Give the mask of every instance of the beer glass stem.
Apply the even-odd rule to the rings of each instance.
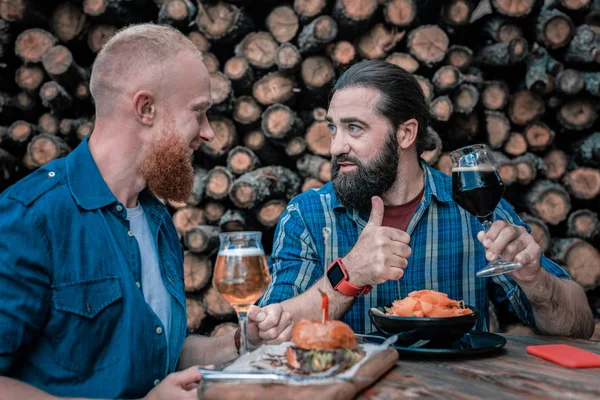
[[[247,334],[248,328],[248,311],[239,311],[237,312],[240,328],[240,349],[239,354],[242,355],[248,353],[248,338]]]

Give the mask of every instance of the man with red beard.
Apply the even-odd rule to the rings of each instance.
[[[331,134],[332,182],[319,189],[306,192],[292,200],[280,218],[269,263],[273,280],[259,304],[282,303],[285,310],[291,312],[295,320],[320,318],[321,290],[330,296],[330,317],[342,319],[358,333],[369,333],[375,329],[368,316],[369,308],[390,304],[416,290],[429,289],[440,291],[479,309],[481,315],[475,329],[489,330],[488,299],[504,304],[519,320],[544,334],[590,338],[594,327],[592,314],[582,287],[570,279],[566,272],[542,254],[527,225],[523,223],[504,199],[496,209],[496,220],[488,232],[484,232],[478,219],[458,206],[452,199],[452,181],[450,177],[430,167],[419,157],[423,151],[435,148],[428,132],[429,108],[418,83],[412,75],[395,65],[374,59],[352,65],[336,82],[326,118]],[[476,273],[499,255],[506,261],[516,260],[524,265],[521,269],[491,278],[477,278]]]
[[[165,399],[197,399],[196,383],[201,377],[195,365],[220,364],[238,357],[239,331],[213,338],[187,335],[182,247],[169,213],[158,198],[185,201],[191,194],[194,178],[191,157],[194,150],[214,137],[205,113],[211,105],[209,75],[194,44],[174,28],[144,23],[119,31],[107,42],[95,60],[89,85],[96,107],[95,128],[89,140],[84,140],[66,157],[47,164],[3,192],[0,198],[0,356],[0,391],[3,397],[18,399],[50,399],[56,396]],[[261,309],[254,306],[249,314],[249,340],[254,345],[290,339],[292,318],[278,304]]]

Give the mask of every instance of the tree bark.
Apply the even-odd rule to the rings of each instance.
[[[301,182],[296,173],[286,168],[279,166],[266,166],[247,173],[236,179],[233,184],[230,191],[229,196],[232,201],[238,208],[245,209],[251,209],[256,207],[270,199],[285,199],[288,201],[299,192]]]

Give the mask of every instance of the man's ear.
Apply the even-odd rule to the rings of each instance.
[[[407,149],[413,145],[416,141],[419,127],[417,119],[410,119],[399,125],[397,133],[397,136],[400,148]]]
[[[140,91],[135,94],[133,99],[134,113],[137,120],[142,124],[150,126],[154,124],[156,113],[156,108],[153,97],[151,93],[146,91]]]

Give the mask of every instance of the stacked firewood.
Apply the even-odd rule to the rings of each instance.
[[[188,294],[188,321],[191,331],[221,333],[235,327],[235,313],[210,284],[221,231],[261,230],[266,253],[271,251],[274,229],[290,198],[300,193],[330,181],[330,136],[324,119],[331,85],[347,67],[362,59],[382,59],[406,69],[416,77],[429,101],[434,123],[429,132],[437,138],[438,148],[422,156],[445,174],[451,172],[450,150],[472,143],[487,143],[493,150],[493,159],[506,186],[505,197],[529,224],[543,251],[567,269],[586,290],[597,314],[600,310],[600,196],[600,130],[597,117],[600,107],[600,0],[293,0],[285,1],[99,0],[13,0],[0,2],[0,190],[54,159],[66,155],[94,130],[94,110],[88,87],[91,65],[105,41],[118,29],[132,23],[152,21],[177,27],[201,49],[210,75],[214,105],[208,117],[217,138],[195,153],[196,177],[193,196],[185,203],[167,202],[185,249],[185,283]]]

